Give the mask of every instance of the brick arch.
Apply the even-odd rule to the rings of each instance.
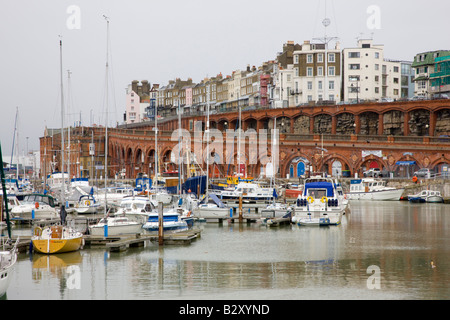
[[[292,129],[291,133],[302,134],[310,134],[310,132],[311,116],[307,114],[300,112],[295,114],[291,117]]]
[[[361,168],[361,166],[365,163],[369,161],[376,161],[381,165],[382,169],[383,167],[388,168],[390,167],[387,161],[382,158],[383,157],[378,157],[372,154],[371,154],[363,158],[358,158],[358,160],[354,163],[353,167],[356,168]]]
[[[325,155],[323,161],[318,160],[320,161],[317,163],[321,164],[321,167],[316,169],[320,172],[320,171],[323,171],[323,166],[328,163],[331,165],[328,169],[330,170],[333,162],[336,160],[338,160],[343,164],[347,165],[352,175],[354,173],[355,167],[350,163],[346,157],[340,154],[332,153],[334,154],[331,154]],[[327,172],[331,174],[333,173],[331,172]]]
[[[309,161],[309,165],[312,165],[313,161],[312,157],[311,156],[301,152],[293,152],[295,153],[290,153],[286,158],[282,160],[280,158],[280,173],[281,177],[286,177],[287,173],[289,173],[289,168],[291,164],[291,163],[295,158],[302,157],[308,160]]]

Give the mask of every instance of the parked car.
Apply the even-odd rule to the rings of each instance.
[[[414,96],[408,100],[412,101],[423,100],[427,99],[425,97],[425,96]]]
[[[449,96],[446,94],[434,94],[433,97],[433,99],[449,99]]]
[[[418,170],[419,171],[414,172],[414,176],[419,177],[421,177],[430,178],[431,174],[430,169],[426,168],[422,168]]]
[[[363,176],[366,177],[373,177],[378,178],[376,177],[381,177],[383,176],[379,168],[372,168],[368,170],[363,172]]]

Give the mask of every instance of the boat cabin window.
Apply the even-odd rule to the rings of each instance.
[[[308,196],[311,196],[316,199],[316,198],[320,198],[319,199],[325,196],[327,196],[327,192],[326,189],[308,189]]]

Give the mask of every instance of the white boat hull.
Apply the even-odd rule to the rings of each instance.
[[[11,211],[11,213],[14,218],[25,219],[32,219],[34,214],[34,219],[40,220],[41,219],[50,219],[59,218],[59,215],[56,209],[50,206],[46,205],[41,205],[37,208],[33,205],[23,204],[25,205],[21,205],[14,207]]]
[[[188,229],[188,224],[184,221],[179,221],[177,222],[164,222],[163,225],[163,229],[166,233],[166,231],[176,232],[183,231]],[[159,223],[157,222],[148,222],[143,225],[143,229],[144,229],[150,232],[154,232],[159,231]]]
[[[108,226],[108,236],[113,236],[127,234],[132,234],[141,233],[142,229],[142,228],[141,224],[136,224],[126,225],[122,225]],[[94,236],[104,236],[105,232],[104,226],[102,225],[100,226],[96,225],[94,226],[90,226],[89,229],[90,234]]]
[[[443,198],[440,196],[430,196],[426,198],[426,202],[431,203],[441,203],[443,202]]]
[[[195,209],[194,210],[194,216],[203,219],[226,219],[230,217],[230,209],[228,208],[220,208],[216,206],[205,206],[199,205],[199,207]]]
[[[364,200],[387,201],[399,201],[404,191],[404,189],[393,189],[391,190],[378,190],[380,191],[375,190],[370,192],[353,192],[347,193],[347,196],[348,200]]]
[[[12,276],[13,271],[13,267],[11,267],[4,270],[0,271],[0,297],[2,297],[6,292],[9,286]]]
[[[14,270],[14,266],[17,260],[17,254],[14,249],[13,251],[4,251],[0,252],[0,298],[6,293],[11,281],[13,274]]]

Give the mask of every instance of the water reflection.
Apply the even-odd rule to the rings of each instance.
[[[352,213],[345,216],[341,226],[321,227],[306,227],[288,226],[270,229],[257,224],[204,224],[201,238],[187,246],[160,246],[148,242],[144,248],[133,248],[121,253],[110,253],[103,248],[86,249],[69,256],[43,256],[33,255],[33,260],[21,258],[18,263],[18,271],[7,294],[9,299],[228,299],[450,299],[450,274],[449,247],[450,242],[448,206],[440,204],[412,204],[405,202],[351,202]],[[81,276],[79,289],[69,289],[67,269],[71,264],[79,267]],[[367,284],[371,274],[367,269],[375,265],[379,271],[380,290],[370,290]],[[31,281],[25,277],[31,261],[32,267],[28,274],[32,274]],[[436,267],[432,269],[431,260],[435,261]]]

